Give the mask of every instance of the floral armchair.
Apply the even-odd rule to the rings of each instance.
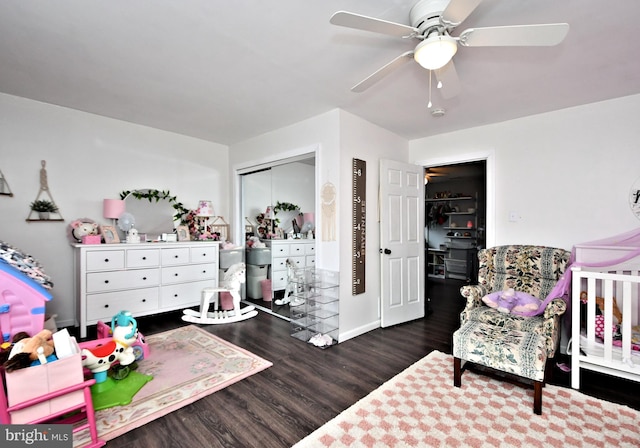
[[[568,307],[562,298],[554,298],[548,303],[543,314],[531,317],[526,317],[504,313],[485,305],[482,299],[486,294],[511,288],[529,294],[542,300],[546,299],[548,295],[562,276],[569,263],[570,253],[563,249],[542,246],[522,245],[507,245],[480,250],[478,254],[479,264],[478,285],[463,286],[460,291],[467,301],[466,306],[460,315],[461,326],[470,321],[477,321],[506,329],[517,330],[528,333],[535,333],[545,338],[545,343],[548,359],[553,358],[558,347],[560,335],[560,319]]]

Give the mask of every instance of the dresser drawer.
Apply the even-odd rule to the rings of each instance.
[[[104,251],[86,252],[86,265],[87,271],[123,269],[125,265],[124,261],[125,259],[125,254],[124,250],[115,250],[111,251]]]
[[[216,279],[217,277],[217,263],[210,263],[206,264],[201,264],[182,266],[177,266],[162,268],[161,278],[163,284],[169,284],[187,282]]]
[[[272,244],[271,248],[272,256],[273,257],[289,256],[289,244]]]
[[[126,271],[98,272],[88,273],[86,287],[88,293],[134,288],[141,288],[155,286],[159,285],[159,268],[154,269],[141,269]]]
[[[160,255],[159,250],[155,249],[133,249],[131,250],[127,250],[126,259],[128,268],[153,267],[159,265]]]
[[[306,244],[298,243],[293,243],[290,245],[289,252],[289,256],[301,256],[306,254],[305,250]]]
[[[305,261],[305,266],[306,268],[315,267],[315,255],[308,255],[305,257],[306,263]]]
[[[272,290],[276,291],[285,289],[287,284],[287,275],[286,271],[275,271],[277,272],[272,272],[271,276],[272,284]]]
[[[189,250],[191,255],[190,260],[193,263],[205,263],[218,262],[218,248],[211,246],[206,246],[202,247],[193,247]]]
[[[99,320],[110,322],[113,316],[122,310],[127,310],[134,314],[139,313],[148,313],[158,308],[159,298],[158,287],[117,292],[94,294],[90,294],[86,296],[86,316],[88,323],[93,323]]]
[[[285,257],[280,257],[278,258],[274,258],[272,261],[271,271],[285,271],[285,276],[286,274],[286,262],[287,258]]]
[[[305,244],[305,255],[315,255],[315,244]]]
[[[286,259],[292,260],[297,268],[305,268],[306,258],[303,254],[302,256],[291,256]]]
[[[190,283],[170,285],[162,288],[160,300],[160,308],[171,308],[191,306],[200,304],[201,293],[204,287],[213,287],[217,286],[215,281],[210,280],[208,281],[194,282]]]
[[[169,265],[173,265],[186,264],[190,262],[190,249],[187,247],[181,247],[177,248],[172,248],[162,249],[161,254],[161,261],[163,266]]]

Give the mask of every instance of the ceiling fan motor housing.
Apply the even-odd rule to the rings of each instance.
[[[420,0],[410,9],[410,20],[411,26],[418,29],[421,35],[427,37],[431,30],[435,28],[442,29],[443,27],[440,18],[443,12],[450,2],[450,0]]]

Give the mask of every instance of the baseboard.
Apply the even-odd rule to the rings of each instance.
[[[341,333],[339,335],[339,342],[341,343],[345,341],[361,335],[370,331],[380,328],[380,320],[378,320],[367,324],[351,330],[347,332]]]

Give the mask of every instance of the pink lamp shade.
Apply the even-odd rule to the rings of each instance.
[[[118,199],[103,199],[103,217],[111,219],[118,219],[125,211],[125,201]]]
[[[198,208],[195,214],[199,217],[211,217],[215,215],[212,203],[212,201],[204,200],[200,200],[198,204]]]

